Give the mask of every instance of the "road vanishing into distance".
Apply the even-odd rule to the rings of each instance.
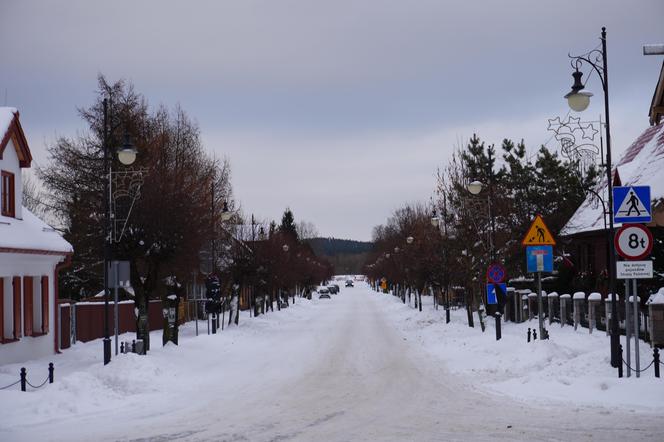
[[[479,392],[469,384],[473,378],[452,375],[418,344],[407,340],[388,319],[385,307],[393,298],[373,292],[363,282],[354,288],[346,288],[329,300],[316,300],[315,308],[299,315],[296,308],[267,314],[264,325],[247,327],[243,333],[226,330],[223,345],[219,336],[199,336],[180,345],[168,356],[186,358],[193,367],[190,374],[173,376],[173,392],[163,388],[143,394],[154,395],[150,406],[128,399],[125,406],[117,406],[102,413],[77,413],[70,421],[58,419],[19,429],[9,434],[21,440],[84,440],[158,441],[481,441],[495,440],[515,441],[612,441],[663,440],[664,424],[651,415],[552,403],[523,404],[505,397]],[[156,368],[160,376],[168,376],[168,367]],[[219,346],[219,352],[210,352],[211,344]],[[149,376],[139,376],[141,382],[149,382]],[[260,325],[260,317],[248,320]]]

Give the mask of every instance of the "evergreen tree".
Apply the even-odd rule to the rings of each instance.
[[[279,227],[279,232],[283,234],[287,237],[295,241],[299,240],[298,239],[297,227],[294,220],[294,216],[290,208],[287,208],[284,213],[282,217],[281,223]]]

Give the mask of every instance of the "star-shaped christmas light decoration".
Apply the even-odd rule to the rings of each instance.
[[[586,127],[581,127],[582,134],[582,139],[587,139],[593,141],[595,136],[599,131],[594,127],[592,123],[588,123]]]
[[[555,132],[562,124],[560,117],[557,117],[553,119],[548,119],[548,126],[547,130],[553,131]]]
[[[582,128],[580,122],[580,117],[573,117],[569,116],[567,124],[570,128],[572,132],[576,131],[577,130],[582,130]]]

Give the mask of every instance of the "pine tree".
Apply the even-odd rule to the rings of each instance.
[[[283,234],[290,239],[297,242],[298,238],[297,227],[295,222],[293,212],[288,207],[284,212],[279,228],[279,232]]]

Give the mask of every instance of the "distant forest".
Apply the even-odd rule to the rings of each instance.
[[[333,238],[312,238],[307,240],[310,245],[317,256],[326,258],[334,265],[336,274],[361,274],[363,266],[368,254],[373,248],[373,242],[366,242]]]

